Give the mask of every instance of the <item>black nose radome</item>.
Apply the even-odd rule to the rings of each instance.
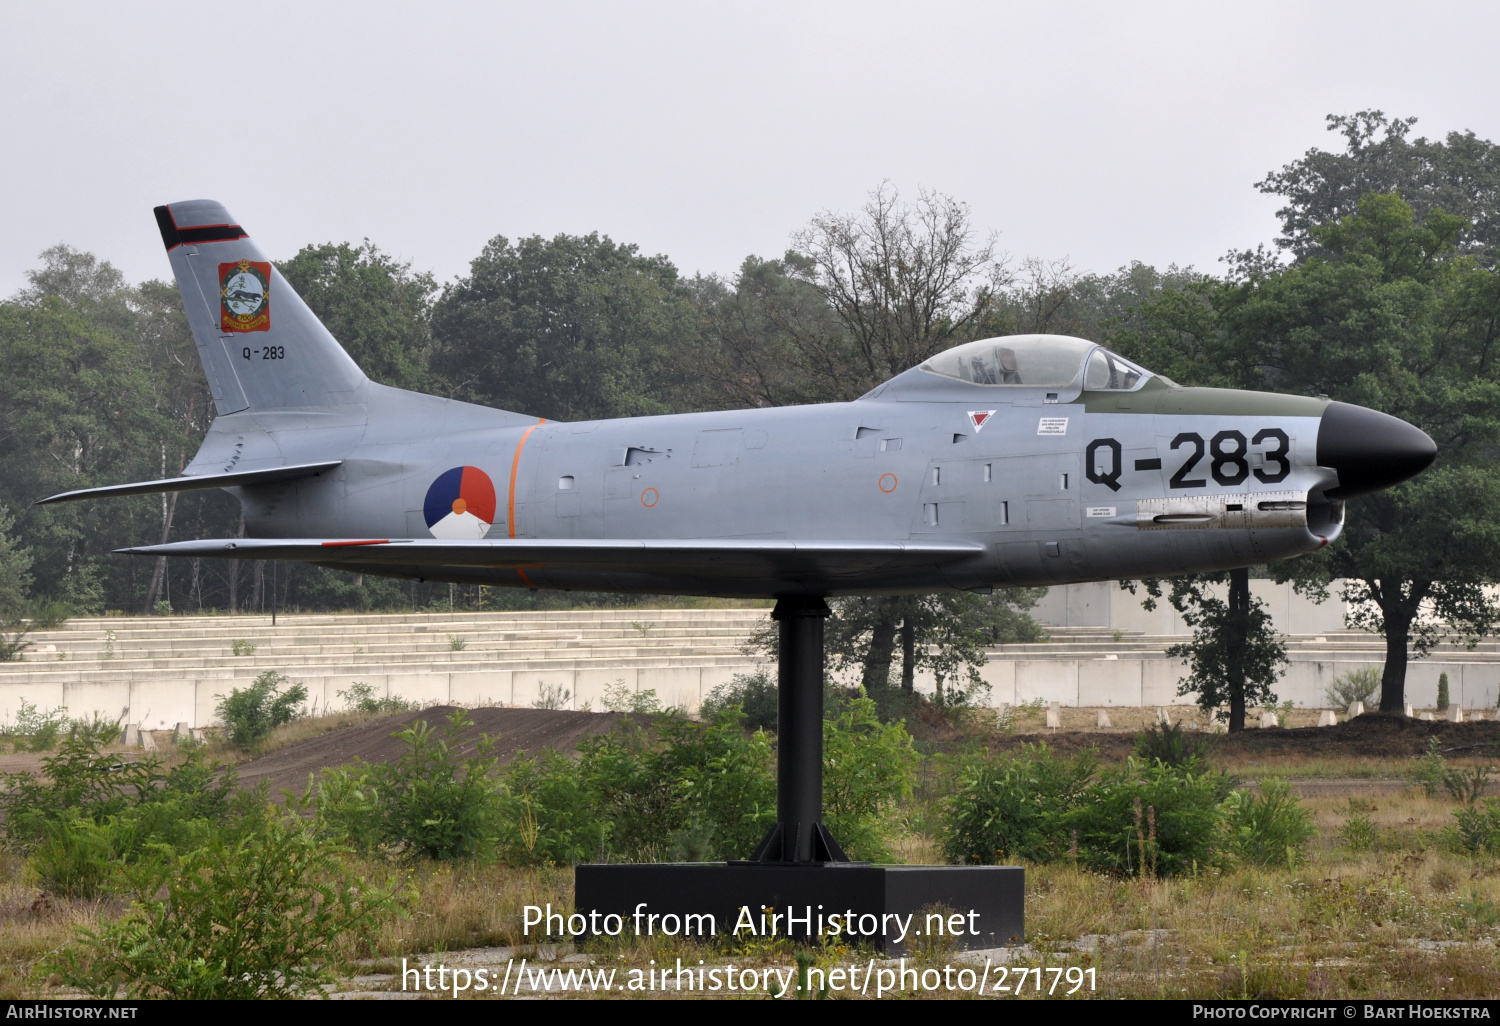
[[[1334,469],[1338,475],[1338,487],[1326,493],[1329,498],[1343,499],[1384,489],[1413,477],[1431,465],[1437,453],[1436,444],[1425,432],[1398,418],[1363,407],[1333,401],[1324,409],[1318,435],[1316,457],[1319,466]]]

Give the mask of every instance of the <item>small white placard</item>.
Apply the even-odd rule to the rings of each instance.
[[[1086,507],[1086,516],[1090,518],[1110,518],[1116,516],[1117,507],[1112,506]]]
[[[1044,417],[1039,420],[1037,435],[1065,435],[1069,418],[1065,417],[1056,418],[1052,417]]]

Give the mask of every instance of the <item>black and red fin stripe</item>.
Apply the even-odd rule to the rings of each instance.
[[[242,239],[249,237],[240,225],[224,224],[183,227],[177,226],[168,206],[163,205],[153,208],[166,250],[170,251],[180,244],[194,244]]]

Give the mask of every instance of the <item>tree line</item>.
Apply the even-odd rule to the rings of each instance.
[[[598,234],[491,238],[463,276],[445,286],[367,241],[308,245],[277,266],[369,376],[385,383],[560,420],[850,400],[941,350],[977,337],[1050,331],[1092,338],[1185,385],[1214,385],[1326,396],[1391,412],[1424,428],[1441,446],[1437,464],[1410,484],[1350,502],[1345,536],[1324,552],[1256,572],[1290,575],[1308,592],[1350,580],[1349,599],[1367,600],[1357,625],[1383,633],[1389,645],[1382,708],[1400,708],[1408,653],[1425,654],[1448,633],[1475,639],[1491,630],[1498,611],[1482,587],[1500,576],[1494,448],[1499,430],[1494,344],[1500,325],[1500,147],[1467,133],[1413,138],[1413,121],[1367,111],[1328,119],[1342,147],[1310,150],[1257,184],[1283,200],[1278,238],[1228,256],[1220,273],[1133,263],[1109,274],[1081,273],[1064,260],[1011,259],[977,229],[964,202],[930,190],[908,199],[882,184],[859,212],[815,215],[779,257],[749,256],[733,275],[685,275],[668,259]],[[9,615],[42,597],[78,612],[268,608],[273,577],[262,566],[112,557],[110,549],[144,540],[235,535],[242,528],[237,502],[220,492],[33,507],[35,498],[73,488],[174,475],[190,460],[212,416],[211,400],[173,283],[128,283],[107,261],[61,244],[43,253],[27,287],[0,305],[0,599]],[[899,649],[908,688],[925,640],[947,631],[947,651],[1026,636],[1031,593],[873,599],[849,603],[834,645],[872,688],[886,681]],[[379,609],[480,602],[477,590],[363,578],[313,567],[285,566],[273,578],[282,609]],[[932,665],[960,688],[974,680],[971,659]],[[491,588],[482,601],[510,605],[551,601]],[[1233,611],[1251,604],[1230,598],[1228,667],[1236,667]],[[1172,598],[1192,604],[1207,581],[1181,584]],[[1264,681],[1230,681],[1253,700]]]

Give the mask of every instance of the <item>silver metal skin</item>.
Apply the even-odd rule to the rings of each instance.
[[[1050,584],[1223,569],[1290,558],[1333,542],[1343,526],[1339,468],[1317,463],[1326,399],[1179,387],[1078,338],[1023,336],[974,342],[905,372],[856,402],[564,423],[394,389],[369,381],[273,268],[265,292],[236,306],[270,312],[263,330],[233,331],[223,284],[238,261],[265,265],[265,258],[217,202],[193,201],[157,209],[163,234],[219,413],[184,478],[65,493],[46,502],[195,487],[226,487],[244,506],[248,537],[133,547],[131,554],[296,560],[378,575],[518,587],[729,596],[851,595]],[[1361,490],[1393,483],[1431,462],[1430,439],[1394,418],[1334,403],[1340,410],[1339,460],[1361,459]],[[1381,481],[1358,437],[1373,417],[1410,450],[1401,475]]]

